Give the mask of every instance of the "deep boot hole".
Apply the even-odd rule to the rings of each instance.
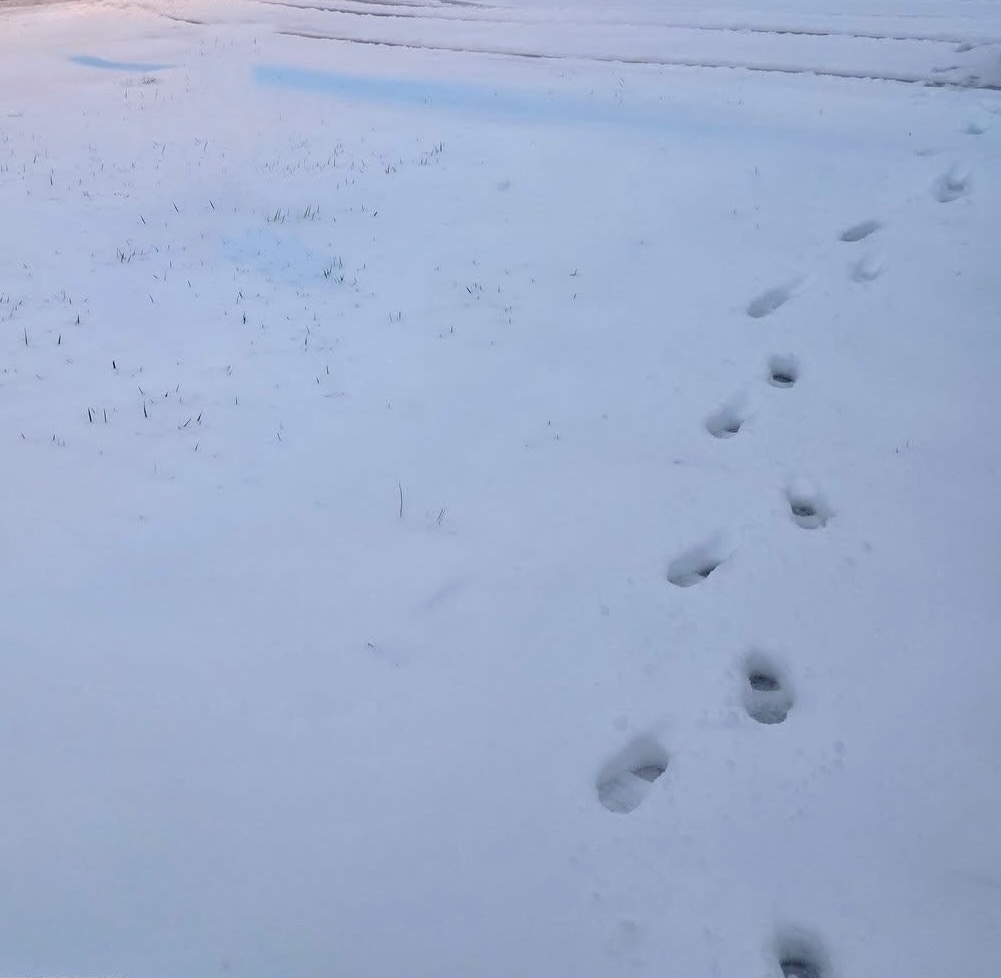
[[[631,743],[599,773],[596,783],[598,800],[608,811],[619,814],[627,814],[639,807],[649,795],[652,785],[664,775],[669,765],[669,758],[665,750],[654,739],[643,737]]]
[[[822,978],[822,971],[816,963],[807,958],[800,956],[792,956],[781,959],[780,964],[783,978]]]
[[[745,683],[742,693],[743,704],[749,716],[758,723],[768,725],[781,724],[786,720],[794,704],[794,695],[780,668],[764,653],[754,652],[745,659],[744,668]]]
[[[633,769],[632,773],[643,780],[652,783],[666,772],[666,766],[659,763],[651,763]]]
[[[695,547],[672,560],[667,569],[667,579],[673,585],[684,588],[688,588],[703,582],[719,567],[724,563],[727,555],[720,551],[717,543]]]
[[[812,530],[826,526],[832,514],[830,508],[823,499],[817,496],[813,496],[801,491],[788,491],[787,497],[791,516],[794,522],[803,529]]]
[[[748,680],[752,690],[759,692],[773,692],[780,689],[780,682],[773,676],[763,672],[755,671],[749,675]]]
[[[709,561],[692,566],[673,568],[668,573],[669,582],[679,587],[687,588],[706,580],[720,565],[721,561]]]
[[[735,436],[741,429],[744,419],[734,408],[728,407],[722,409],[705,421],[705,429],[714,437],[718,439],[726,439]]]
[[[828,978],[830,970],[828,958],[822,946],[810,935],[796,928],[780,935],[776,943],[776,962],[783,978]]]
[[[799,365],[795,357],[788,355],[775,355],[768,360],[768,381],[773,386],[783,388],[792,387],[797,382],[799,374]]]

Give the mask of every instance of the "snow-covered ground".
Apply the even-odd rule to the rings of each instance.
[[[0,7],[0,974],[141,978],[718,976],[722,978],[934,978],[996,974],[1001,960],[1001,572],[1001,442],[1001,3],[764,0],[756,7],[626,3],[147,0]]]

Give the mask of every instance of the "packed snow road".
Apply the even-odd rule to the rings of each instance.
[[[988,2],[766,5],[753,9],[658,4],[150,2],[0,3],[0,784],[0,975],[127,976],[563,976],[690,975],[827,978],[993,973],[1001,954],[999,573],[998,451],[1001,191],[1001,9]]]

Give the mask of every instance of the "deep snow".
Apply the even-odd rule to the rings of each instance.
[[[0,555],[0,975],[146,976],[668,976],[839,978],[994,974],[1001,958],[999,468],[1001,93],[1001,8],[985,1],[734,9],[652,4],[507,5],[154,1],[0,6]]]

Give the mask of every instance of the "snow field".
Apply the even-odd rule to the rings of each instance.
[[[811,11],[520,6],[308,9],[277,4],[72,4],[0,11],[0,436],[5,447],[0,702],[0,968],[8,974],[272,975],[279,970],[359,976],[714,974],[804,978],[989,972],[1001,949],[1001,787],[991,746],[998,740],[996,444],[988,421],[997,408],[999,101],[989,85],[999,31],[991,5]],[[943,88],[830,76],[843,68],[875,76],[945,77]],[[629,57],[746,64],[729,70],[604,60]],[[460,46],[562,56],[530,59],[450,50]],[[842,32],[834,38],[771,33],[774,26]],[[864,32],[911,37],[884,46]],[[767,37],[715,28],[758,26]]]

